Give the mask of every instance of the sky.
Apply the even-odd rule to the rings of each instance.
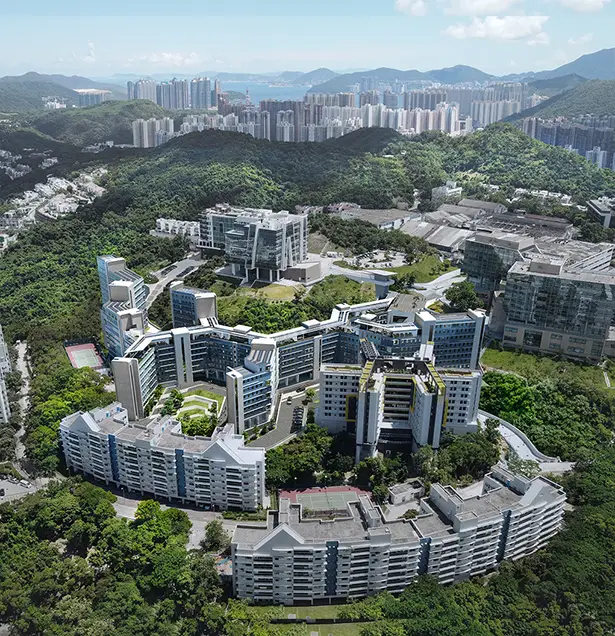
[[[598,49],[615,47],[615,0],[312,0],[306,2],[271,0],[234,0],[227,2],[204,0],[183,0],[177,3],[155,0],[86,0],[24,1],[0,0],[0,75],[19,74],[33,70],[44,73],[76,74],[98,78],[119,74],[197,74],[204,71],[265,72],[288,70],[308,71],[323,65],[336,71],[385,67],[426,71],[463,63],[497,75],[551,69]],[[179,13],[170,15],[175,4]]]

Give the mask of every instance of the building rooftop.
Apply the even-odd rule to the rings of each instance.
[[[562,262],[553,262],[548,259],[544,261],[540,260],[534,260],[530,262],[524,261],[516,262],[509,271],[509,276],[516,274],[528,274],[534,276],[539,276],[579,282],[587,282],[611,286],[615,286],[615,267],[603,272],[597,272],[577,270],[567,270],[562,267]]]
[[[306,519],[301,505],[282,497],[278,514],[278,524],[275,528],[275,515],[270,515],[268,527],[238,524],[233,537],[233,542],[244,547],[253,547],[272,533],[284,531],[286,527],[299,542],[322,544],[329,540],[344,541],[359,541],[383,534],[390,535],[392,540],[401,542],[418,541],[421,537],[442,538],[455,536],[466,523],[482,519],[487,522],[492,518],[501,519],[503,512],[522,508],[541,501],[550,503],[565,496],[563,488],[541,476],[531,480],[511,473],[500,466],[496,466],[483,480],[481,491],[464,499],[463,493],[450,486],[433,485],[430,497],[421,501],[419,517],[411,521],[401,520],[387,522],[380,508],[374,505],[367,496],[360,496],[358,501],[348,502],[344,513],[333,519]],[[405,488],[408,484],[399,484]]]
[[[459,203],[459,207],[467,207],[475,209],[480,209],[492,212],[496,212],[505,206],[499,203],[492,202],[479,200],[469,199],[462,199]]]
[[[391,222],[401,219],[420,219],[420,214],[409,210],[393,209],[369,209],[355,208],[341,211],[340,214],[341,218],[352,218],[369,222],[375,225]]]

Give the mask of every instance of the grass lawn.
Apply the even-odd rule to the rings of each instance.
[[[316,254],[321,254],[325,247],[329,242],[327,238],[323,234],[317,233],[310,233],[308,236],[308,249],[309,253]],[[328,251],[336,251],[338,250],[331,249]]]
[[[495,349],[487,349],[480,362],[485,366],[512,372],[527,378],[531,383],[547,378],[564,379],[599,388],[606,388],[606,385],[602,368],[595,366],[554,359],[549,357],[511,351],[499,351]]]
[[[223,396],[206,390],[200,389],[192,389],[184,394],[186,399],[184,403],[190,404],[189,396],[193,396],[194,395],[202,397],[219,402],[218,403],[218,408],[220,409],[222,405],[224,400]],[[191,401],[194,403],[197,401]]]
[[[240,294],[250,296],[257,296],[262,295],[269,300],[276,300],[289,301],[294,299],[295,292],[297,288],[293,286],[275,284],[271,284],[264,287],[255,289],[251,288],[241,288]]]
[[[404,265],[399,267],[385,268],[390,271],[400,274],[407,274],[411,273],[415,275],[417,283],[426,283],[431,281],[448,272],[452,271],[456,268],[447,261],[440,263],[438,256],[430,255],[420,261],[411,265]]]

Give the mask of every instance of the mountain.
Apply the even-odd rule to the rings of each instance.
[[[472,67],[462,65],[458,65],[453,67],[430,71],[426,73],[439,82],[446,84],[451,84],[473,82],[483,83],[488,81],[494,79],[494,76]]]
[[[379,82],[391,82],[395,81],[410,82],[437,82],[444,83],[485,82],[495,77],[472,67],[460,65],[454,67],[423,72],[416,70],[403,70],[388,68],[381,68],[365,71],[337,75],[329,80],[312,87],[309,92],[320,93],[334,93],[348,91],[354,85],[359,84],[364,77],[373,77]]]
[[[529,86],[539,95],[551,97],[563,92],[570,90],[587,81],[587,79],[576,74],[571,74],[549,79],[537,79],[529,82]]]
[[[383,67],[369,71],[350,73],[338,75],[320,84],[312,86],[308,92],[319,93],[331,93],[346,92],[352,89],[353,86],[360,83],[362,78],[367,77],[373,77],[382,82],[389,82],[398,79],[401,81],[418,81],[426,79],[426,75],[416,70],[406,71]]]
[[[506,121],[514,121],[530,117],[548,118],[561,116],[570,117],[587,114],[602,115],[615,115],[615,81],[591,80],[585,82],[570,90],[555,96],[543,102],[534,108],[528,109],[511,117]]]
[[[0,78],[0,82],[47,82],[55,84],[71,90],[80,89],[90,89],[107,90],[111,92],[113,99],[126,99],[126,91],[113,84],[106,84],[97,82],[85,77],[73,75],[74,76],[68,76],[57,74],[40,74],[36,72],[29,72],[20,76],[7,76]]]
[[[535,74],[535,79],[549,79],[571,74],[576,74],[588,79],[615,80],[615,48],[601,50],[590,54],[584,55],[576,60],[550,71],[543,71]]]
[[[168,115],[167,111],[150,101],[146,100],[121,101],[111,101],[95,106],[85,108],[50,111],[32,116],[27,123],[36,130],[57,140],[81,146],[111,140],[117,143],[132,144],[132,122],[140,118],[147,119],[153,117],[160,118]]]
[[[43,106],[43,98],[50,97],[55,97],[66,100],[69,106],[77,104],[78,95],[72,90],[51,82],[21,81],[8,81],[0,80],[0,113],[19,113],[34,110],[42,110]]]
[[[338,74],[327,68],[321,68],[302,74],[296,78],[294,83],[300,85],[309,85],[320,84],[328,81],[338,76]]]
[[[300,71],[285,71],[276,76],[279,81],[293,82],[305,74]]]

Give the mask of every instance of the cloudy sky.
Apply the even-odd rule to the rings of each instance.
[[[153,0],[107,0],[103,3],[81,0],[10,2],[1,1],[0,74],[16,74],[31,70],[102,77],[117,73],[194,73],[208,71],[262,72],[288,70],[309,70],[323,65],[335,70],[372,68],[382,66],[423,71],[462,63],[498,74],[553,68],[589,52],[615,46],[615,1],[607,0],[310,0],[306,2],[271,0],[234,0],[230,1],[186,0],[176,3]],[[175,5],[182,15],[168,15]]]

